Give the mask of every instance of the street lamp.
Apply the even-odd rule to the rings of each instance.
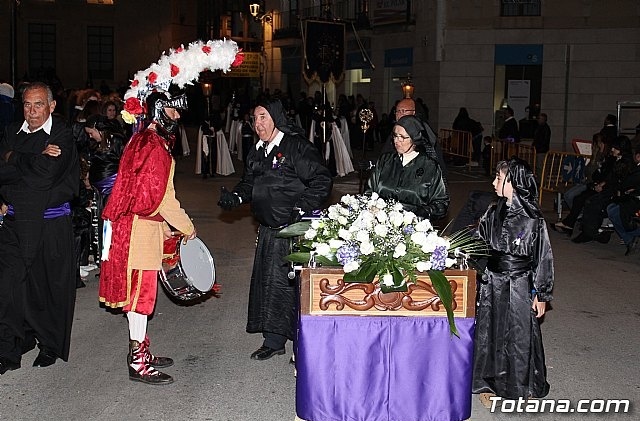
[[[260,4],[258,3],[252,3],[249,5],[250,11],[250,13],[253,17],[256,22],[267,23],[271,23],[272,21],[272,15],[273,14],[269,13],[260,14]]]
[[[210,118],[210,97],[212,93],[212,83],[210,83],[204,82],[206,83],[201,83],[201,88],[204,96],[205,96],[207,107],[206,116]]]
[[[412,98],[414,91],[414,86],[411,79],[411,75],[409,74],[408,73],[407,80],[403,81],[401,85],[404,98],[408,99]]]

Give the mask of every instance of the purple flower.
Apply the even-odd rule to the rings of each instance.
[[[403,228],[403,233],[407,235],[410,235],[414,233],[415,231],[414,227],[411,225],[410,225]]]
[[[345,244],[339,248],[336,252],[336,256],[340,264],[344,266],[346,264],[356,260],[360,255],[359,249],[353,245]]]
[[[432,270],[444,270],[446,266],[447,248],[444,246],[437,246],[433,252],[430,261],[432,265]]]

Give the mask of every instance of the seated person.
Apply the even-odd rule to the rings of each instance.
[[[581,194],[589,188],[594,175],[599,172],[608,154],[602,133],[595,133],[592,138],[592,154],[588,164],[585,166],[585,179],[582,183],[577,183],[570,187],[563,195],[563,200],[569,209],[573,208],[573,202],[576,197]]]
[[[640,225],[637,220],[636,216],[640,210],[640,146],[637,146],[633,154],[634,164],[629,173],[623,180],[621,186],[621,195],[614,198],[614,201],[607,206],[607,213],[609,218],[613,225],[616,232],[623,241],[626,247],[625,255],[632,253],[640,236]]]
[[[446,215],[450,201],[449,195],[443,177],[441,168],[437,161],[425,152],[425,146],[428,140],[425,128],[421,121],[414,116],[407,115],[399,119],[392,129],[392,135],[394,142],[395,152],[385,153],[380,156],[369,178],[365,193],[377,192],[383,199],[392,199],[402,203],[405,209],[414,212],[417,216],[430,219],[434,221],[442,218]]]
[[[633,159],[630,147],[630,140],[625,136],[619,136],[613,143],[611,149],[612,154],[615,158],[610,177],[603,186],[601,192],[588,198],[584,205],[582,215],[581,233],[576,237],[572,238],[573,242],[580,243],[597,240],[603,243],[609,242],[610,236],[612,231],[600,229],[606,212],[607,206],[612,202],[614,198],[620,195],[622,183],[629,173],[633,164]]]
[[[621,146],[611,149],[607,155],[597,164],[597,168],[591,172],[590,180],[582,191],[577,194],[571,194],[570,213],[560,221],[550,225],[552,229],[568,234],[572,233],[575,224],[582,215],[584,207],[588,200],[597,195],[605,195],[609,194],[615,179],[614,169],[618,161],[621,157],[620,151]]]

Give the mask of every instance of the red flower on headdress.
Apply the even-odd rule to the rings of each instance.
[[[150,74],[149,72],[148,79],[149,83],[154,84],[156,81],[158,76],[157,75],[155,72],[151,72]]]
[[[137,115],[142,114],[146,111],[145,110],[143,105],[139,99],[134,97],[130,97],[132,98],[129,98],[125,101],[124,110],[133,115]]]
[[[185,49],[182,46],[178,47],[175,51],[175,53],[179,53],[183,51]]]
[[[175,77],[180,71],[180,68],[177,66],[173,64],[170,64],[171,76],[171,77]]]
[[[140,82],[136,79],[134,79],[131,84],[131,87],[137,87],[139,83]]]
[[[209,54],[211,51],[211,47],[207,46],[209,45],[204,45],[202,48],[202,50],[205,54]]]
[[[241,51],[240,49],[238,53],[237,53],[233,62],[231,65],[233,67],[237,67],[241,65],[243,63],[244,57],[243,53],[239,52]]]

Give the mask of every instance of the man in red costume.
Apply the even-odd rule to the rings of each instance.
[[[149,384],[166,384],[174,382],[171,376],[156,369],[173,365],[173,360],[166,357],[156,357],[150,353],[147,331],[147,317],[153,313],[156,300],[158,271],[161,269],[164,239],[172,235],[169,225],[184,234],[186,241],[196,237],[196,229],[176,198],[173,181],[175,163],[171,155],[171,148],[180,115],[177,109],[186,110],[186,99],[184,95],[170,99],[164,92],[153,92],[146,99],[146,110],[151,123],[147,128],[133,136],[124,150],[114,187],[102,215],[107,224],[100,278],[99,298],[106,306],[123,309],[127,316],[129,324],[129,347],[128,362],[130,379]]]

